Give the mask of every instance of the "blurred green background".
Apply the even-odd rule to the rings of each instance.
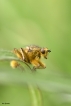
[[[34,76],[29,73],[25,74],[20,71],[16,69],[14,70],[10,67],[9,62],[3,61],[5,62],[0,62],[0,106],[4,104],[1,103],[9,102],[11,104],[7,104],[5,105],[12,106],[31,106],[31,97],[30,92],[26,84],[28,83],[32,83],[32,85],[38,85],[42,92],[42,96],[43,106],[71,106],[71,1],[69,0],[20,0],[0,0],[0,49],[11,50],[13,50],[13,48],[18,48],[23,47],[26,45],[33,44],[38,45],[42,47],[47,47],[52,51],[49,55],[47,60],[43,60],[46,65],[47,68],[42,70],[37,70],[37,71]]]

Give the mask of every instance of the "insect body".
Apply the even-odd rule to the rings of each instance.
[[[46,67],[42,61],[41,63],[41,57],[45,57],[43,58],[47,59],[47,56],[49,52],[50,52],[52,51],[47,48],[42,48],[35,45],[30,45],[32,46],[27,46],[24,48],[18,49],[14,49],[13,52],[18,58],[25,62],[29,64],[32,64],[34,69],[42,69],[46,68]],[[11,66],[15,66],[14,67],[16,66],[12,64],[15,63],[17,68],[18,63],[17,65],[17,62],[13,61],[12,61],[11,62]]]

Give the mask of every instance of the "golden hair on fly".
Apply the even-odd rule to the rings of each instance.
[[[52,51],[47,48],[42,48],[38,46],[34,45],[30,45],[32,46],[26,46],[25,48],[15,49],[13,51],[14,54],[20,59],[25,62],[29,64],[32,64],[34,69],[42,69],[46,68],[46,67],[42,61],[41,63],[41,57],[44,57],[46,60],[49,52],[50,53]],[[20,65],[19,64],[18,62],[13,60],[12,62],[11,60],[11,67],[15,68]]]

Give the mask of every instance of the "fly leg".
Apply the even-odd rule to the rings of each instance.
[[[43,69],[47,67],[38,59],[36,60],[35,58],[32,62],[32,63],[34,67],[33,68],[34,70],[39,69]]]

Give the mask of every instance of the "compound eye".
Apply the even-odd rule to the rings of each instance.
[[[43,49],[41,49],[41,53],[44,54],[45,54],[45,50]]]

